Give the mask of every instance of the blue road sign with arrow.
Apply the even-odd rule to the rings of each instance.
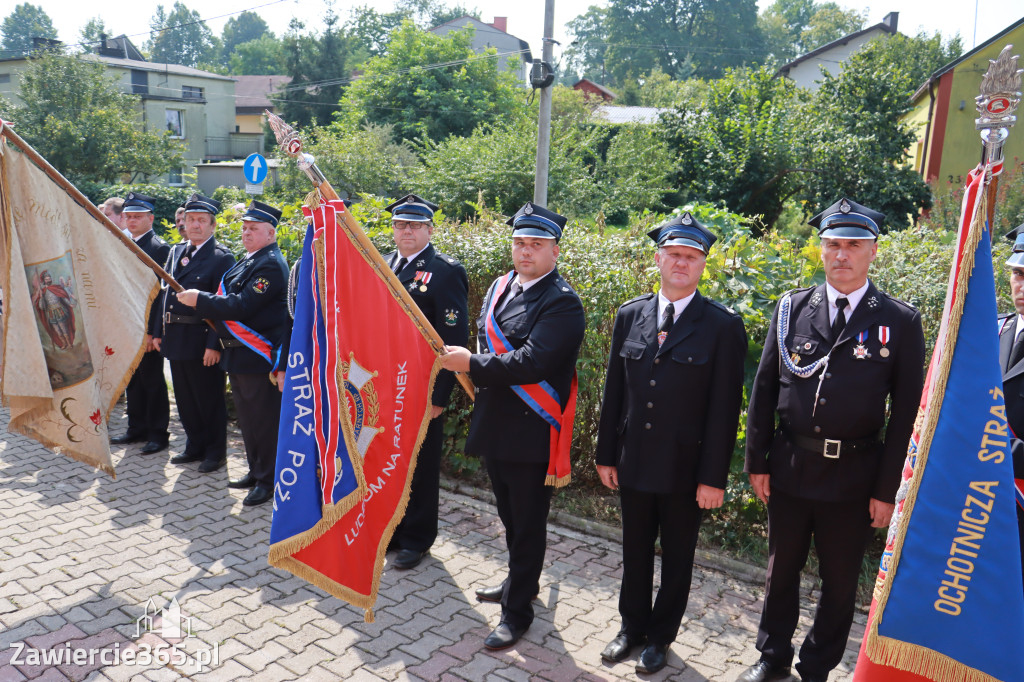
[[[260,153],[253,153],[248,156],[243,165],[243,173],[246,180],[250,183],[255,185],[260,184],[265,180],[268,173],[268,165],[266,160]]]

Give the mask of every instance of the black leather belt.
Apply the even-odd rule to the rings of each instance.
[[[168,312],[166,312],[164,318],[165,323],[172,324],[202,324],[203,322],[202,318],[195,316],[191,316],[179,315]]]
[[[783,433],[790,442],[800,448],[815,452],[820,452],[824,458],[839,459],[841,452],[850,453],[862,452],[873,449],[877,449],[880,445],[880,440],[876,437],[861,439],[848,439],[844,440],[812,438],[799,435],[784,430]]]
[[[220,345],[224,349],[240,347],[245,346],[242,342],[234,338],[227,339],[225,338],[219,338]]]

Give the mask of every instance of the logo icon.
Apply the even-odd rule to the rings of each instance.
[[[147,632],[158,632],[163,639],[186,639],[196,636],[192,630],[192,617],[181,616],[180,606],[175,596],[163,609],[158,610],[152,597],[145,604],[143,615],[136,619],[135,637],[138,638]],[[156,627],[159,620],[159,628]]]

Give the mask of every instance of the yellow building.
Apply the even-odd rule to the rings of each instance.
[[[965,181],[964,175],[981,161],[982,143],[973,121],[978,117],[974,99],[979,95],[982,76],[989,69],[989,60],[994,60],[1008,43],[1024,49],[1024,17],[982,44],[935,72],[913,95],[914,108],[902,119],[915,125],[918,132],[917,144],[910,150],[910,162],[928,183],[935,182],[941,191],[948,183],[958,187]],[[1004,157],[1008,163],[1024,162],[1024,131],[1019,129],[1012,131],[1004,148]]]

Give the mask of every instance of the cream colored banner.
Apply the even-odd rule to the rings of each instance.
[[[151,269],[19,151],[1,141],[0,166],[3,181],[0,196],[0,274],[3,278],[3,341],[2,398],[11,411],[10,430],[29,436],[63,454],[114,475],[106,425],[108,412],[125,387],[144,350],[144,335],[149,307],[159,288]]]

